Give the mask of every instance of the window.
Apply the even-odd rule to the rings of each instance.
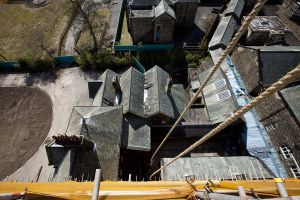
[[[225,79],[220,79],[222,80],[219,80],[215,82],[214,81],[214,85],[216,89],[224,87],[226,84]]]
[[[288,145],[285,144],[280,146],[280,150],[284,158],[287,159],[292,157],[292,148]]]
[[[296,167],[298,166],[291,166],[290,169],[293,174],[295,178],[300,178],[300,173],[299,168]]]
[[[226,90],[222,92],[217,94],[218,99],[219,101],[229,98],[231,95],[230,91],[228,90]]]

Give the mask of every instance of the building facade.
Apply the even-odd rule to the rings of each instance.
[[[174,33],[175,27],[188,28],[193,27],[199,1],[200,0],[178,0],[173,2],[165,0],[157,1],[150,1],[132,0],[127,3],[126,17],[127,15],[128,30],[131,35],[134,44],[141,43],[145,44],[154,43],[160,43],[164,44],[173,42]]]

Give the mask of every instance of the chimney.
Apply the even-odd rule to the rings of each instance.
[[[167,78],[167,82],[165,88],[165,92],[168,94],[172,93],[171,92],[172,82],[172,78],[170,76]]]
[[[112,84],[115,90],[121,90],[121,89],[118,77],[116,76],[118,75],[114,75],[112,79]]]

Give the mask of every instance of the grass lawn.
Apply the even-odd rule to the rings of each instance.
[[[69,1],[53,1],[46,6],[39,8],[34,8],[28,7],[25,3],[13,4],[0,3],[0,54],[4,56],[9,60],[13,60],[25,56],[31,56],[38,57],[45,54],[40,46],[42,45],[49,51],[54,53],[57,51],[58,47],[59,38],[65,27],[70,13],[71,13],[71,5]]]

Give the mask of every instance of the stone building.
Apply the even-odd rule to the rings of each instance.
[[[286,168],[290,176],[298,178],[300,177],[300,170],[299,166],[300,158],[300,142],[299,138],[300,134],[300,128],[299,124],[300,120],[300,85],[290,87],[286,88],[268,98],[268,100],[263,102],[256,107],[259,119],[264,125],[272,143],[272,144],[279,153],[280,157]]]
[[[199,0],[188,0],[190,1],[183,0],[171,1],[163,0],[159,1],[155,0],[149,1],[136,0],[128,1],[126,13],[128,26],[128,30],[135,44],[141,42],[145,44],[150,43],[172,43],[174,34],[175,27],[187,28],[191,28],[194,24],[194,20],[197,10]]]
[[[287,15],[292,19],[296,21],[296,20],[300,20],[300,1],[298,0],[283,0],[283,4],[285,7],[287,11]]]
[[[285,25],[277,16],[256,16],[252,21],[249,26],[248,31],[246,38],[246,41],[248,45],[268,45],[285,43],[287,37],[292,37],[292,32]]]
[[[232,60],[243,80],[248,93],[255,96],[261,92],[265,88],[270,86],[270,85],[278,80],[288,72],[298,65],[297,64],[300,62],[300,50],[299,46],[245,46],[236,48],[232,55]]]

